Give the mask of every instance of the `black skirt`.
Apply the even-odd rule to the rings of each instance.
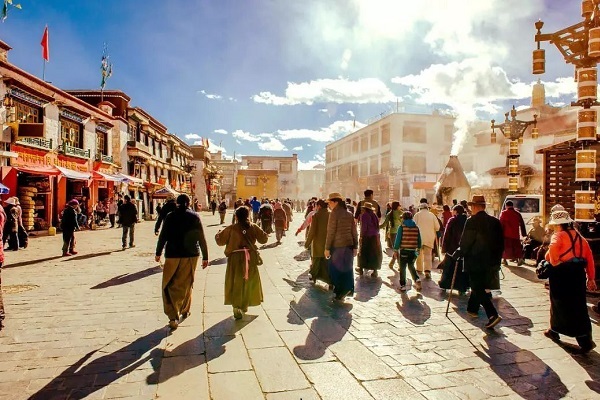
[[[381,269],[382,260],[383,256],[382,252],[380,239],[378,235],[376,236],[370,236],[361,238],[361,243],[359,251],[358,264],[359,268],[370,270],[377,270]]]

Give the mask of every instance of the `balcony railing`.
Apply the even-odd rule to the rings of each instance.
[[[97,154],[96,155],[96,161],[100,161],[100,162],[112,164],[113,162],[113,157],[99,153]]]
[[[52,139],[39,138],[33,137],[21,137],[14,143],[19,144],[41,148],[45,149],[52,150]]]
[[[88,159],[91,157],[91,153],[90,149],[86,150],[71,146],[65,143],[63,143],[60,149],[65,155]]]
[[[147,153],[151,154],[149,147],[143,143],[136,141],[131,141],[131,140],[127,142],[127,146],[135,148],[143,151]]]

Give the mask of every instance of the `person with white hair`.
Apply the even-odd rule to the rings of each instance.
[[[440,232],[441,226],[439,220],[429,209],[428,203],[419,203],[419,211],[414,215],[413,219],[419,229],[421,236],[421,248],[416,261],[417,271],[425,274],[425,279],[431,279],[432,261],[432,252],[439,230]]]

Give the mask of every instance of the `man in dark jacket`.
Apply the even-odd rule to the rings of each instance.
[[[369,189],[368,189],[364,191],[364,194],[365,198],[359,202],[357,206],[355,211],[354,218],[358,221],[362,212],[362,204],[367,201],[373,204],[375,204],[374,205],[376,209],[375,213],[378,218],[381,218],[382,214],[380,205],[373,199],[373,190]]]
[[[169,196],[166,202],[162,208],[161,208],[154,230],[155,235],[159,235],[160,228],[164,220],[168,214],[176,209],[177,205],[174,196]]]
[[[61,227],[63,235],[63,239],[62,256],[70,256],[78,253],[74,250],[75,242],[74,232],[79,228],[77,220],[77,215],[75,208],[79,205],[77,199],[72,199],[64,210],[63,215],[61,221]]]
[[[195,271],[200,253],[202,252],[202,266],[204,270],[208,265],[208,249],[199,215],[189,209],[190,199],[186,194],[178,195],[176,209],[167,216],[159,236],[156,249],[155,260],[159,262],[164,247],[165,251],[165,259],[162,282],[162,290],[164,311],[169,319],[169,326],[172,330],[177,329],[180,317],[184,319],[188,317],[190,313],[192,291]]]
[[[121,225],[123,229],[122,240],[122,247],[125,251],[127,242],[126,239],[129,234],[129,247],[131,248],[135,247],[134,243],[134,239],[135,225],[138,221],[138,212],[136,207],[131,201],[130,196],[126,195],[124,197],[124,202],[119,208],[119,220]]]
[[[471,294],[468,302],[467,311],[471,317],[476,318],[482,304],[489,320],[485,327],[490,330],[502,320],[491,301],[491,290],[499,289],[499,273],[504,245],[504,239],[502,226],[499,220],[485,212],[486,204],[484,196],[473,196],[472,201],[468,203],[472,211],[472,215],[466,222],[460,241],[460,248],[454,253],[454,257],[464,257],[464,266],[469,274],[471,289]]]

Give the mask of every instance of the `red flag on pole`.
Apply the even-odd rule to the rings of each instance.
[[[49,37],[48,28],[46,25],[41,42],[42,50],[42,56],[45,61],[49,61]]]

